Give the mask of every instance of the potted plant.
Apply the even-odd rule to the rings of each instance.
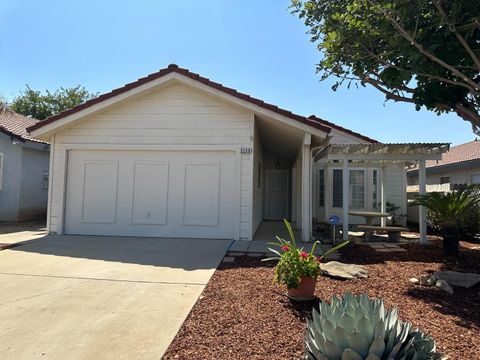
[[[417,196],[411,205],[418,205],[426,207],[428,211],[428,221],[434,228],[438,229],[443,238],[443,243],[444,255],[457,257],[459,250],[459,240],[463,229],[464,229],[471,214],[476,214],[480,205],[480,196],[479,187],[474,185],[470,185],[459,189],[454,190],[448,193],[441,193],[433,192]]]
[[[300,301],[310,300],[314,298],[315,287],[317,278],[321,273],[320,263],[327,255],[346,245],[348,241],[342,243],[326,252],[323,251],[318,241],[315,241],[310,252],[304,251],[304,249],[297,246],[294,234],[290,224],[287,220],[283,220],[286,226],[290,237],[288,241],[277,236],[277,242],[267,243],[270,245],[277,247],[278,249],[268,247],[276,256],[265,259],[262,261],[278,260],[275,270],[274,282],[287,286],[287,295],[292,299]],[[315,256],[314,252],[318,245],[321,252],[322,256]]]

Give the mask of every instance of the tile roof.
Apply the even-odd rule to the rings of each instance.
[[[449,151],[442,155],[442,160],[432,160],[426,161],[426,168],[432,168],[444,166],[449,165],[457,164],[480,159],[480,141],[476,140],[462,144],[450,147]],[[417,169],[417,167],[411,169],[412,171]]]
[[[0,111],[0,132],[4,133],[11,137],[24,142],[29,141],[48,144],[47,142],[41,141],[31,137],[27,131],[27,128],[36,124],[40,122],[39,120],[16,113],[8,109],[9,110]]]
[[[30,126],[27,130],[30,132],[70,115],[137,87],[166,75],[174,72],[183,75],[213,88],[224,92],[228,94],[284,116],[326,132],[330,132],[331,128],[335,128],[344,131],[361,138],[369,142],[377,142],[377,141],[352,131],[346,129],[316,117],[307,117],[296,114],[240,92],[192,72],[175,64],[171,64],[166,68],[164,68],[155,73],[150,74],[133,82],[104,94],[56,115],[50,117],[45,120]]]
[[[328,127],[336,129],[362,139],[368,142],[373,143],[380,143],[376,140],[371,138],[354,131],[348,129],[330,122],[320,118],[314,115],[310,115],[308,118],[316,121]]]

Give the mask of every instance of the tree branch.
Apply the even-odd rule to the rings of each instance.
[[[466,121],[470,122],[472,126],[472,130],[476,135],[480,135],[480,116],[478,112],[472,109],[467,108],[467,107],[460,103],[455,104],[455,110],[458,115],[463,119]]]
[[[411,98],[405,97],[394,93],[382,87],[382,83],[376,80],[371,78],[367,75],[362,80],[362,81],[371,85],[386,95],[387,100],[401,101],[402,102],[415,103],[415,100]]]
[[[409,41],[411,45],[415,47],[419,52],[432,61],[438,64],[451,72],[458,77],[466,82],[477,90],[480,90],[480,85],[475,82],[467,76],[454,67],[446,63],[442,60],[437,57],[424,49],[424,47],[417,42],[413,38],[403,27],[399,22],[392,17],[392,15],[385,11],[384,13],[386,17],[394,27],[405,39]]]
[[[455,35],[461,44],[470,56],[474,62],[478,70],[480,71],[480,60],[479,58],[465,40],[463,36],[459,33],[455,25],[446,21],[447,17],[447,16],[441,5],[440,1],[436,0],[433,1],[433,2],[444,19],[444,22],[449,26],[451,30]]]

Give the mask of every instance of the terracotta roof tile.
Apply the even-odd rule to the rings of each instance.
[[[370,142],[377,142],[377,141],[357,133],[341,127],[321,119],[314,117],[307,117],[295,114],[291,112],[248,95],[201,76],[186,69],[178,67],[176,64],[170,64],[168,67],[139,79],[135,82],[129,83],[120,88],[115,89],[108,93],[103,94],[82,104],[81,104],[59,114],[52,116],[45,120],[35,124],[26,129],[30,132],[48,124],[94,105],[100,102],[125,92],[166,75],[170,73],[175,72],[200,82],[206,85],[231,95],[282,115],[316,128],[328,133],[332,127],[346,132]]]
[[[27,128],[34,125],[38,123],[39,121],[33,118],[24,116],[20,114],[14,112],[10,110],[5,111],[0,111],[0,131],[8,135],[21,141],[29,141],[41,143],[46,143],[46,142],[38,140],[30,136],[28,132],[27,133]]]
[[[442,155],[442,160],[426,160],[426,168],[432,168],[461,163],[480,159],[480,141],[475,140],[459,145],[449,147],[451,148],[447,152]],[[414,167],[408,171],[413,171],[418,169],[418,166]]]

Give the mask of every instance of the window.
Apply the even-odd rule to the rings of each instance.
[[[349,175],[349,192],[350,190],[349,206],[354,209],[363,209],[365,206],[365,170],[350,170]]]
[[[378,205],[378,172],[375,168],[373,171],[372,169],[372,207],[373,209],[377,209]]]
[[[342,206],[343,199],[342,182],[343,175],[341,169],[335,169],[333,170],[332,193],[332,206],[334,207],[341,208]]]
[[[440,178],[440,184],[449,184],[450,182],[450,177],[448,176],[443,176],[441,177]]]
[[[318,195],[319,207],[324,207],[325,198],[324,195],[324,182],[325,178],[324,173],[325,175],[324,169],[319,169],[318,178],[318,182],[319,186],[318,191]]]
[[[3,153],[0,153],[0,191],[3,190],[3,171],[4,157]]]

